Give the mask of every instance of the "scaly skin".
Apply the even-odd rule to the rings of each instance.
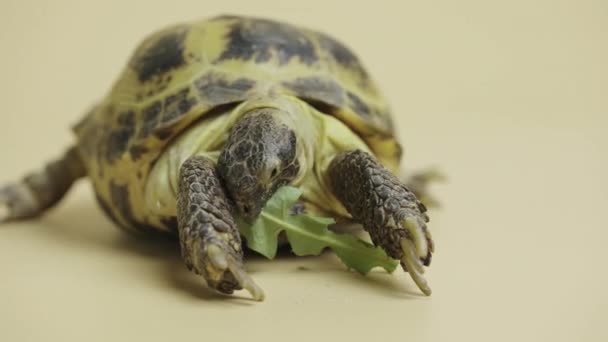
[[[235,290],[245,289],[249,291],[253,298],[260,301],[264,299],[264,293],[253,281],[245,271],[243,267],[243,255],[240,236],[232,215],[232,206],[229,201],[218,177],[214,163],[205,157],[196,156],[189,159],[182,165],[180,173],[177,207],[178,211],[178,228],[182,254],[186,264],[189,269],[205,278],[209,286],[223,293],[230,294]]]
[[[50,208],[60,201],[75,181],[80,178],[85,176],[86,172],[76,149],[71,147],[62,158],[51,162],[39,172],[30,173],[20,182],[9,184],[0,188],[0,222],[19,220],[31,218],[41,215],[45,210]]]
[[[401,183],[398,178],[376,161],[374,157],[365,152],[357,150],[342,153],[335,157],[329,167],[328,174],[334,193],[357,222],[360,222],[371,237],[373,242],[383,248],[390,257],[400,260],[404,269],[409,272],[418,286],[426,295],[430,295],[431,291],[422,275],[423,271],[423,264],[429,266],[433,250],[433,241],[426,227],[426,223],[429,219],[425,213],[426,209],[416,196]]]
[[[225,183],[230,197],[234,200],[235,204],[243,218],[251,221],[257,217],[267,201],[281,185],[287,184],[296,177],[300,167],[296,152],[296,136],[295,131],[281,121],[281,117],[288,115],[275,108],[259,108],[251,111],[244,115],[231,130],[230,135],[218,160],[218,170]]]

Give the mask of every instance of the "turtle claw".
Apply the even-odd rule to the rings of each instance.
[[[416,248],[412,242],[407,238],[401,240],[401,245],[403,252],[403,256],[401,260],[402,265],[407,271],[421,291],[427,296],[431,295],[432,291],[423,275],[424,271],[423,265],[420,259],[415,252]]]
[[[218,270],[225,271],[228,267],[228,262],[226,256],[227,255],[218,245],[212,244],[208,247],[207,252],[209,260],[214,268]]]
[[[435,244],[431,234],[429,230],[427,229],[424,230],[424,231],[429,250],[429,262],[431,254],[435,252]]]
[[[257,285],[244,269],[242,263],[215,244],[211,244],[207,249],[207,253],[209,264],[207,267],[207,281],[210,286],[223,293],[230,294],[235,290],[244,289],[249,292],[254,300],[259,301],[263,301],[265,297],[264,291]]]
[[[258,286],[242,267],[242,266],[235,263],[229,263],[228,266],[229,270],[242,288],[249,292],[253,299],[257,301],[263,301],[265,298],[265,294],[261,287]]]
[[[407,230],[412,238],[417,256],[421,258],[425,258],[429,252],[429,245],[427,241],[427,237],[425,233],[426,229],[423,229],[421,224],[419,224],[417,219],[411,216],[404,219],[404,225]]]
[[[409,216],[402,221],[402,226],[408,231],[408,237],[400,240],[400,243],[403,254],[401,259],[401,263],[404,268],[410,275],[416,284],[425,295],[429,296],[432,292],[426,280],[423,276],[425,271],[424,266],[430,264],[430,259],[434,249],[433,241],[424,222],[414,216]]]

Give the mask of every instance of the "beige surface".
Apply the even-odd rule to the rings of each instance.
[[[452,181],[435,189],[445,208],[432,213],[432,226],[439,250],[427,275],[435,293],[430,299],[419,296],[412,281],[401,272],[391,276],[378,271],[367,279],[348,272],[331,256],[302,259],[284,258],[271,262],[256,258],[247,266],[268,295],[262,304],[242,299],[225,299],[209,293],[183,268],[175,245],[135,240],[114,229],[96,207],[87,184],[82,181],[61,206],[40,221],[0,227],[0,341],[112,341],[245,340],[313,341],[313,336],[343,340],[448,341],[608,341],[605,318],[608,313],[605,265],[608,256],[606,220],[603,216],[608,205],[608,137],[608,65],[608,4],[604,1],[490,1],[436,1],[419,4],[390,1],[361,2],[358,6],[326,1],[223,1],[212,4],[207,1],[97,1],[1,1],[0,5],[0,91],[2,118],[0,125],[1,183],[15,178],[53,156],[70,143],[69,127],[89,105],[106,91],[139,38],[159,26],[181,20],[225,12],[262,15],[291,21],[332,32],[357,50],[393,103],[410,168],[439,165]]]

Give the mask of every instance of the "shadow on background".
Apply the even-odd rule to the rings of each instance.
[[[123,255],[127,258],[136,258],[147,265],[132,272],[145,272],[142,276],[142,281],[154,281],[155,285],[161,288],[170,288],[180,293],[199,299],[211,301],[231,299],[230,303],[241,304],[251,304],[247,293],[240,291],[231,296],[221,295],[205,286],[202,278],[188,271],[183,262],[181,257],[177,238],[166,236],[135,235],[119,229],[108,219],[104,216],[93,200],[69,201],[40,220],[39,231],[50,240],[69,248],[77,248],[105,253],[109,252]],[[403,277],[392,275],[378,269],[365,276],[361,276],[355,272],[349,271],[333,253],[325,253],[319,257],[295,257],[288,246],[284,246],[279,249],[276,259],[271,261],[250,250],[245,251],[246,268],[254,278],[263,273],[281,272],[287,277],[302,277],[302,287],[308,281],[321,281],[325,283],[340,284],[333,287],[339,290],[339,286],[355,286],[364,291],[370,291],[395,298],[409,298],[420,297],[419,291],[403,283]]]

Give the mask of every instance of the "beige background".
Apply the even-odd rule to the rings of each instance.
[[[264,304],[241,298],[223,298],[210,293],[182,266],[176,244],[136,240],[115,229],[95,205],[87,182],[81,182],[62,205],[39,221],[0,227],[0,341],[71,341],[138,340],[155,341],[274,340],[293,341],[334,340],[457,341],[608,341],[606,285],[608,182],[608,137],[608,3],[604,1],[361,1],[248,1],[1,1],[0,6],[0,113],[0,182],[10,181],[58,154],[72,139],[68,129],[96,99],[105,93],[136,44],[147,33],[168,23],[223,13],[252,14],[281,19],[327,31],[345,41],[357,51],[391,100],[398,122],[401,141],[406,144],[408,170],[436,164],[448,174],[451,182],[434,188],[445,207],[430,214],[438,251],[427,276],[435,292],[431,298],[420,297],[412,281],[401,272],[392,276],[376,270],[368,279],[348,272],[333,256],[297,259],[283,256],[277,262],[254,258],[247,266],[268,295]]]

